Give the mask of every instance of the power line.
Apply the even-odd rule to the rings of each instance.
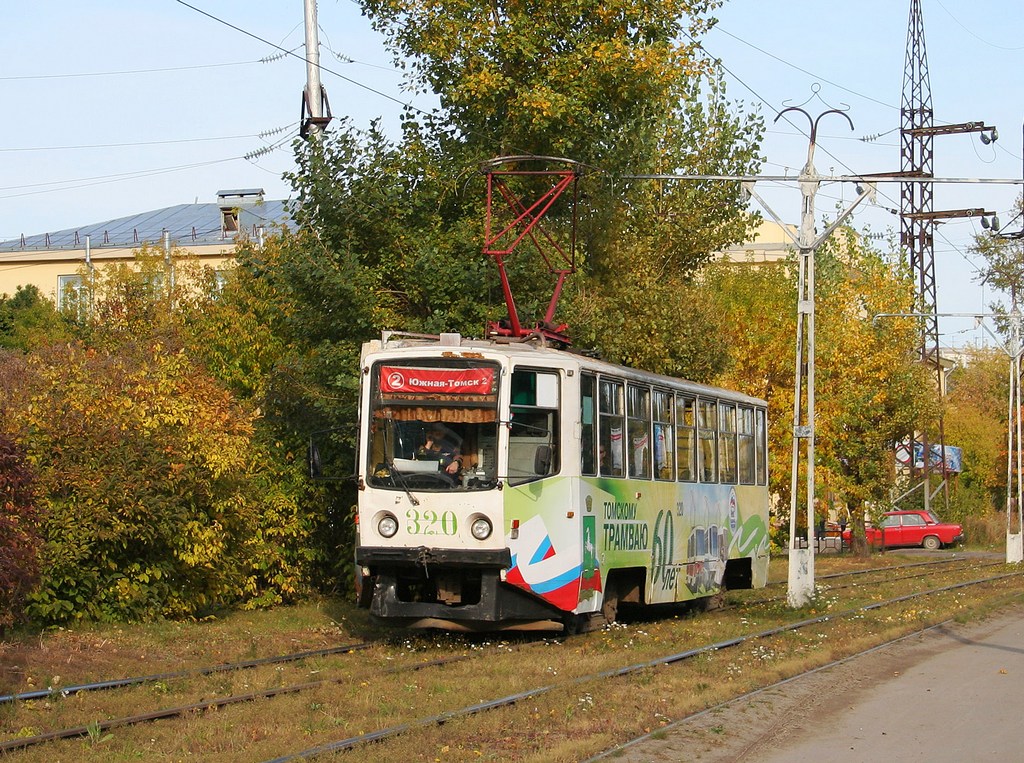
[[[943,9],[958,26],[980,42],[988,46],[999,50],[1012,51],[1017,51],[1024,50],[1024,46],[1020,46],[1014,47],[997,45],[981,37],[962,23],[940,0],[936,0],[937,4]]]
[[[175,0],[180,4],[215,21],[306,63],[312,65],[311,61],[304,56],[285,49],[270,41],[207,12],[182,0]],[[394,97],[383,92],[337,72],[322,65],[318,65],[319,70],[332,74],[347,82],[399,105],[428,116],[428,113],[411,104]]]
[[[222,141],[266,137],[284,130],[288,128],[282,127],[269,132],[254,134],[178,139],[172,140],[92,144],[56,146],[0,148],[0,153],[47,151],[80,150],[167,145]]]
[[[798,71],[842,90],[856,96],[875,103],[884,107],[898,110],[898,107],[846,87],[815,74],[792,63],[736,36],[717,25],[711,28],[718,30],[737,41],[777,61]]]
[[[222,63],[146,69],[72,73],[33,75],[0,76],[0,81],[13,81],[82,78],[88,77],[120,76],[156,73],[161,73],[229,67],[246,66],[262,63],[268,63],[281,57],[273,59],[261,59],[257,61],[228,62]]]

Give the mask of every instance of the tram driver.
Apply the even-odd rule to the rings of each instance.
[[[462,468],[462,459],[458,445],[448,438],[448,430],[440,426],[432,426],[427,431],[424,445],[418,448],[415,453],[415,459],[420,460],[434,460],[439,462],[438,469],[452,476],[458,475]]]

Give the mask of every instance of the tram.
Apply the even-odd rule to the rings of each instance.
[[[359,603],[380,621],[406,627],[433,627],[465,631],[586,629],[614,621],[621,603],[643,606],[705,599],[730,588],[764,587],[769,572],[766,402],[743,394],[610,364],[548,343],[498,337],[473,340],[452,333],[430,338],[385,331],[381,339],[363,345],[361,372],[356,565]]]

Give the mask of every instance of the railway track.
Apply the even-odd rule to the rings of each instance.
[[[613,670],[584,675],[560,684],[549,684],[453,710],[393,727],[378,729],[368,733],[331,742],[301,751],[274,758],[265,763],[290,763],[294,761],[311,759],[329,753],[343,751],[384,740],[419,728],[446,724],[458,719],[501,708],[509,707],[556,690],[614,679],[639,673],[649,669],[695,659],[706,654],[732,648],[788,632],[797,631],[839,618],[850,617],[881,608],[919,598],[1021,575],[1018,571],[997,576],[965,582],[911,594],[840,612],[826,614],[785,625],[705,645],[692,649],[629,665]]]
[[[248,670],[257,667],[297,662],[314,658],[358,652],[375,645],[374,641],[363,641],[334,647],[304,651],[202,667],[137,676],[121,677],[86,683],[4,694],[0,694],[0,707],[12,703],[47,699],[57,694],[65,697],[83,693],[115,689],[235,671]],[[953,564],[968,566],[978,566],[963,558],[937,560],[819,575],[816,580],[833,580],[873,574],[889,576],[890,581],[925,576],[928,572],[892,578],[891,572],[922,567],[947,567]],[[740,602],[744,607],[781,600],[784,596]],[[768,584],[768,588],[783,586],[787,581],[776,581]],[[833,589],[851,587],[855,584],[829,585]],[[1001,563],[993,562],[980,566],[993,566]]]
[[[575,687],[596,685],[666,666],[694,660],[733,648],[845,618],[852,618],[910,601],[1017,577],[1018,573],[1010,572],[909,593],[794,622],[779,625],[708,643],[698,647],[537,685],[532,688],[342,738],[272,759],[276,762],[307,759],[342,750],[355,750],[375,742],[382,742],[415,730],[446,725],[470,717],[505,708],[552,693],[570,691]],[[348,673],[336,677],[308,681],[179,705],[164,709],[0,742],[0,755],[62,739],[86,737],[159,719],[193,715],[207,710],[308,692],[329,690],[331,686],[346,686],[361,677]],[[370,645],[359,643],[334,648],[180,672],[111,681],[73,687],[82,693],[127,687],[150,681],[209,674],[221,671],[249,669],[255,663],[265,665],[364,650]],[[466,655],[456,655],[377,669],[363,675],[363,684],[390,676],[446,667],[472,659]],[[962,566],[953,564],[916,563],[871,570],[888,576],[888,586],[919,575],[893,575],[893,571],[922,567],[949,572],[963,571]],[[834,581],[866,574],[867,569],[852,573],[820,576]],[[26,694],[10,695],[12,704],[27,699]]]

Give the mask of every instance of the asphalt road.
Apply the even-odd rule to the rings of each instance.
[[[609,760],[639,763],[754,761],[761,763],[825,760],[835,763],[875,763],[879,761],[998,761],[1002,763],[1024,760],[1024,609],[1015,609],[972,624],[944,627],[714,710],[610,756]]]

